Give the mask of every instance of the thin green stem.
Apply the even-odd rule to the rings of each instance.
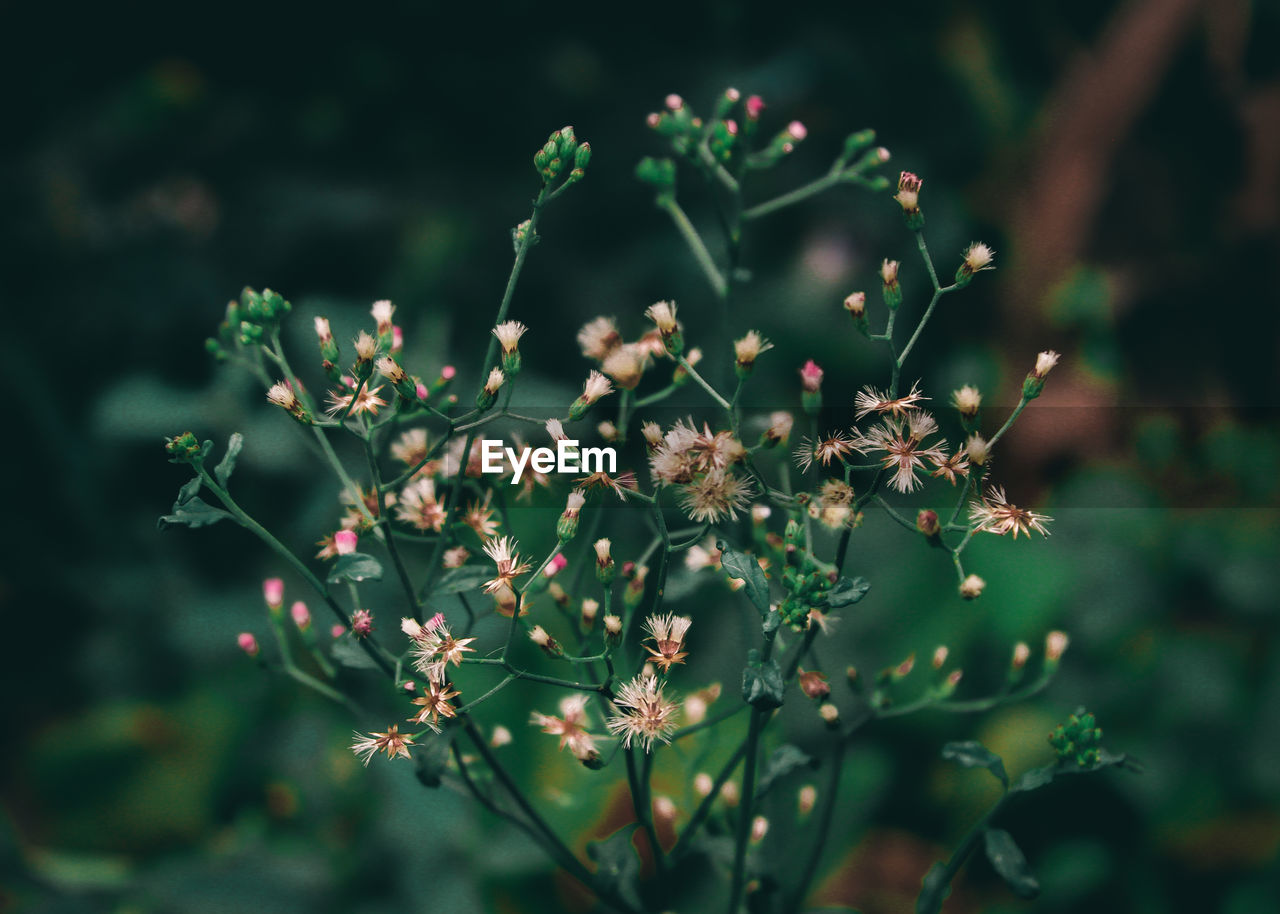
[[[840,182],[843,176],[840,172],[832,172],[791,191],[742,211],[741,217],[743,221],[750,221],[795,204],[821,193]]]
[[[678,362],[694,381],[706,391],[718,405],[728,412],[731,418],[733,412],[731,404],[720,395],[694,368],[683,355],[678,357]]]
[[[657,205],[669,214],[710,283],[717,297],[723,299],[728,295],[728,282],[717,266],[701,237],[683,210],[673,196],[665,195],[658,198]]]

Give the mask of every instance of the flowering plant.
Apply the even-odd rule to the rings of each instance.
[[[984,436],[979,390],[967,385],[950,394],[959,435],[945,435],[919,383],[904,387],[902,371],[940,302],[995,266],[987,244],[971,243],[944,286],[925,241],[921,178],[902,171],[895,195],[932,285],[906,339],[896,325],[906,300],[897,262],[885,258],[878,274],[883,313],[874,320],[864,291],[843,300],[856,334],[888,350],[889,378],[859,391],[842,428],[820,430],[825,370],[811,359],[799,369],[799,411],[772,411],[761,424],[743,418],[743,399],[757,362],[774,348],[760,329],[743,328],[732,344],[732,383],[717,384],[668,300],[643,311],[653,327],[629,342],[613,317],[593,318],[576,335],[589,369],[579,397],[538,417],[510,406],[525,363],[520,344],[531,328],[511,317],[516,286],[546,207],[585,177],[592,149],[568,127],[553,132],[533,158],[542,183],[529,218],[513,229],[514,262],[483,357],[465,368],[479,380],[473,400],[462,404],[452,364],[412,374],[391,301],[377,301],[346,357],[326,317],[315,317],[319,371],[327,388],[322,408],[291,364],[280,331],[293,306],[277,292],[245,290],[207,346],[215,358],[253,372],[341,484],[341,514],[313,557],[299,555],[253,518],[229,490],[243,438],[235,434],[215,464],[212,444],[187,431],[165,442],[171,460],[195,471],[161,526],[234,522],[258,537],[334,616],[333,627],[321,635],[303,600],[284,612],[284,578],[268,579],[264,594],[281,672],[361,715],[350,749],[367,765],[377,756],[410,761],[424,785],[462,790],[527,833],[606,908],[630,912],[663,910],[718,883],[727,910],[800,911],[806,904],[832,822],[844,759],[854,733],[874,722],[925,710],[977,713],[1036,694],[1048,685],[1068,644],[1064,632],[1049,632],[1037,659],[1027,644],[1013,645],[1001,688],[983,697],[959,697],[962,672],[944,646],[933,650],[925,684],[912,687],[914,655],[869,676],[848,665],[838,699],[829,671],[847,666],[819,641],[876,583],[848,571],[850,546],[871,509],[915,534],[954,566],[958,599],[978,599],[987,583],[964,565],[966,548],[976,535],[1047,535],[1050,517],[1012,504],[992,477],[992,459],[1001,439],[1043,387],[1059,356],[1042,351],[1024,380],[1018,403],[994,432]],[[716,301],[727,302],[742,281],[741,243],[754,221],[841,184],[884,192],[887,153],[867,130],[850,135],[828,173],[780,197],[747,207],[744,190],[753,174],[783,162],[808,133],[798,121],[766,137],[762,101],[728,89],[705,119],[674,94],[648,121],[671,157],[642,159],[636,171],[685,240]],[[486,719],[490,699],[518,683],[563,693],[556,705],[540,691],[528,722],[583,767],[581,777],[624,779],[634,821],[588,845],[585,861],[544,816],[501,755],[519,721]],[[1083,711],[1050,737],[1058,760],[1010,780],[999,757],[975,742],[947,743],[943,757],[992,772],[1005,792],[950,858],[922,874],[918,911],[938,911],[954,876],[981,839],[992,866],[1019,895],[1035,894],[1036,881],[1012,837],[991,823],[1008,802],[1065,774],[1131,763],[1101,747],[1097,724]],[[752,621],[754,645],[741,658],[741,688],[685,678],[687,660],[717,645],[708,608],[669,590],[672,568],[682,561],[687,572],[721,579],[719,602]],[[493,473],[482,434],[517,428],[582,456],[584,475],[573,480],[555,523],[526,528],[511,514],[507,490],[540,501],[560,487],[548,468],[511,450]],[[708,182],[725,230],[725,258],[718,262],[676,197],[678,164]],[[768,836],[809,822],[814,849],[800,872],[782,872],[759,849]],[[611,400],[617,411],[594,431],[624,463],[587,465],[588,450],[565,431]],[[661,424],[645,411],[695,388],[711,402],[710,412]],[[951,492],[952,509],[904,516],[886,494]],[[679,770],[696,800],[687,808],[653,790],[656,766]],[[826,788],[801,784],[794,812],[779,813],[776,787],[825,766]],[[616,562],[614,541],[628,543],[638,513],[653,532],[647,545]],[[817,724],[821,735],[801,746],[782,737],[788,721]],[[353,437],[364,454],[358,471],[339,457],[332,439]],[[629,509],[616,532],[602,527],[614,499]],[[398,589],[376,604],[367,594],[386,573]],[[697,768],[733,732],[715,775]],[[256,635],[245,631],[238,640],[245,654],[266,660]],[[523,555],[521,541],[549,541],[536,562]]]

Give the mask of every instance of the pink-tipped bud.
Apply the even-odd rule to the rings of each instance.
[[[932,657],[931,664],[934,670],[940,670],[945,663],[949,653],[947,646],[938,646],[935,650]]]
[[[805,785],[798,791],[797,804],[798,812],[801,817],[807,816],[816,807],[817,794],[817,790],[815,786],[811,785]]]
[[[302,631],[306,631],[310,628],[311,618],[309,611],[306,605],[303,601],[295,601],[290,608],[290,615],[296,626]]]
[[[677,815],[678,809],[675,803],[671,798],[659,795],[654,797],[652,807],[655,820],[659,822],[673,822]]]
[[[1047,664],[1057,664],[1069,645],[1069,637],[1063,631],[1051,631],[1046,638],[1045,647],[1045,658]]]
[[[392,330],[392,340],[391,349],[392,353],[398,353],[403,349],[404,339],[402,328],[398,325],[393,325]]]
[[[684,102],[681,96],[675,93],[671,93],[666,96],[665,103],[666,107],[672,111],[677,111],[683,107]]]
[[[750,95],[747,99],[744,105],[747,117],[753,120],[758,119],[760,115],[766,106],[764,100],[758,95]]]
[[[251,657],[256,657],[259,652],[259,645],[254,635],[248,632],[241,632],[237,638],[237,643],[240,649],[246,654]]]
[[[494,729],[489,743],[492,748],[499,748],[509,744],[514,740],[511,731],[503,725],[497,725]]]
[[[353,635],[359,638],[365,638],[374,631],[373,616],[370,611],[363,609],[358,609],[353,613],[351,621]]]
[[[552,578],[566,567],[569,562],[563,553],[559,553],[547,564],[543,571],[543,575],[547,578]]]
[[[661,115],[656,112],[652,112],[647,115],[646,120],[647,125],[651,128],[657,128],[661,123]]]
[[[441,379],[448,381],[453,379],[456,375],[456,367],[451,365],[446,365],[441,370],[440,375]]]
[[[823,699],[829,695],[831,690],[826,676],[819,671],[801,671],[799,675],[799,683],[803,692],[808,698],[816,700]]]
[[[800,370],[800,374],[804,390],[811,393],[818,392],[820,389],[824,374],[823,369],[817,365],[815,361],[810,358]]]
[[[331,626],[330,633],[332,638],[336,639],[341,637],[346,634],[347,628],[340,623],[336,623]]]
[[[767,818],[763,816],[756,816],[752,822],[750,838],[752,843],[758,843],[764,839],[769,829],[769,822]]]
[[[416,693],[417,687],[416,682],[412,680],[406,680],[401,687],[406,693],[411,695]]]
[[[281,608],[283,603],[284,584],[282,578],[269,578],[264,580],[263,585],[263,593],[265,601],[268,607],[273,610],[277,610]]]
[[[418,380],[415,384],[415,394],[420,401],[426,401],[429,397],[429,389],[426,384]]]
[[[801,122],[796,120],[789,123],[787,128],[787,132],[795,141],[800,141],[806,138],[807,134],[807,127]]]
[[[334,533],[334,543],[335,549],[338,555],[347,555],[355,552],[358,541],[358,536],[353,530],[340,530]]]
[[[1024,642],[1020,642],[1015,645],[1011,661],[1011,668],[1014,670],[1020,670],[1024,668],[1030,657],[1030,647]]]

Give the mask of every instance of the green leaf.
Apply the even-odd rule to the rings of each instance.
[[[1024,899],[1034,898],[1039,894],[1040,885],[1031,872],[1025,857],[1009,833],[1000,829],[988,828],[984,835],[986,855],[993,867],[1015,894]]]
[[[799,768],[804,767],[817,768],[817,763],[813,758],[793,744],[785,744],[775,749],[765,764],[756,788],[756,797],[760,798],[779,780]]]
[[[1028,792],[1047,785],[1052,782],[1057,772],[1057,765],[1050,765],[1028,770],[1018,777],[1009,788],[1009,792]]]
[[[603,888],[616,894],[626,903],[637,909],[643,908],[637,889],[641,868],[641,860],[632,843],[632,835],[639,824],[633,823],[620,829],[601,841],[589,842],[586,847],[587,855],[597,864],[596,875]]]
[[[234,519],[229,512],[209,505],[199,498],[192,496],[186,501],[175,505],[172,514],[163,516],[158,520],[158,529],[165,530],[173,526],[187,526],[195,528],[212,524],[224,519]]]
[[[197,495],[202,485],[203,479],[197,475],[182,487],[179,492],[175,504],[174,511],[180,506],[188,502]]]
[[[243,436],[237,432],[231,435],[228,444],[227,449],[222,459],[214,469],[214,474],[221,486],[225,487],[229,478],[234,470],[238,456],[243,446]]]
[[[354,636],[346,635],[334,641],[331,650],[331,654],[334,660],[346,667],[354,669],[373,669],[377,667],[376,663],[360,645]]]
[[[383,573],[382,565],[372,556],[357,552],[338,556],[328,575],[328,583],[359,582],[366,580],[381,580]]]
[[[744,591],[753,604],[765,616],[769,610],[769,589],[767,580],[754,555],[735,550],[722,541],[717,541],[717,547],[721,552],[722,567],[731,578],[740,579],[745,583]]]
[[[452,730],[446,730],[442,733],[429,736],[424,742],[416,743],[412,756],[415,761],[417,778],[425,787],[438,788],[442,783],[442,776],[448,765],[451,753]]]
[[[743,671],[743,698],[757,710],[770,710],[783,705],[785,685],[781,670],[777,662],[771,659],[762,663],[753,656]]]
[[[1007,789],[1009,785],[1009,780],[1001,758],[976,741],[960,741],[946,743],[942,750],[942,758],[953,761],[967,768],[983,767],[987,769]]]
[[[940,862],[935,862],[922,880],[922,890],[917,899],[915,910],[917,914],[938,914],[943,903],[950,894],[950,880],[946,878],[946,865]]]
[[[491,568],[479,566],[464,566],[448,570],[439,580],[431,592],[431,596],[438,597],[477,590],[487,581],[495,577],[495,572]]]
[[[870,589],[870,583],[861,577],[854,578],[840,577],[826,594],[826,604],[831,608],[839,608],[855,604],[861,600]]]
[[[781,624],[782,618],[781,612],[776,608],[771,608],[765,615],[764,621],[762,624],[762,630],[763,634],[768,635],[777,631]]]

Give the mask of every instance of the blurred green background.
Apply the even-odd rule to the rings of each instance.
[[[164,462],[160,439],[189,427],[222,445],[236,429],[248,438],[235,483],[242,502],[301,549],[333,525],[332,491],[288,424],[249,380],[215,368],[201,345],[242,285],[271,286],[295,302],[294,351],[309,355],[313,313],[353,331],[375,297],[395,300],[411,363],[457,362],[467,387],[511,262],[510,234],[538,187],[529,159],[550,130],[571,123],[596,151],[587,180],[548,212],[510,316],[529,324],[524,383],[566,402],[587,370],[572,339],[578,325],[614,313],[635,336],[646,304],[672,297],[715,374],[728,364],[719,317],[685,248],[631,173],[639,156],[662,153],[643,120],[673,90],[704,111],[727,85],[764,96],[768,131],[801,118],[810,138],[750,193],[759,201],[822,173],[850,131],[872,125],[900,167],[922,175],[931,250],[948,273],[971,238],[991,243],[1000,267],[944,307],[910,368],[934,397],[974,381],[1000,413],[1040,348],[1065,353],[1047,391],[1001,448],[996,471],[1013,499],[1056,516],[1050,540],[976,543],[968,562],[990,585],[977,604],[958,601],[950,568],[906,533],[873,517],[855,538],[850,567],[874,585],[827,649],[834,678],[849,661],[871,670],[947,642],[975,695],[998,680],[1012,644],[1061,626],[1074,638],[1057,682],[1037,700],[976,719],[926,716],[866,730],[853,751],[818,897],[875,912],[909,911],[921,875],[992,801],[982,774],[947,767],[937,756],[945,739],[982,738],[1017,772],[1049,759],[1044,733],[1080,704],[1097,712],[1111,748],[1139,756],[1148,772],[1076,779],[1030,798],[1006,817],[1045,886],[1041,900],[1020,903],[975,859],[947,911],[1265,912],[1280,909],[1280,707],[1277,320],[1280,207],[1280,8],[1241,1],[769,4],[726,1],[673,7],[401,3],[338,13],[266,4],[10,9],[6,141],[0,149],[0,296],[7,321],[0,358],[10,409],[1,601],[8,621],[6,750],[0,763],[0,911],[539,911],[581,904],[571,889],[548,875],[538,848],[451,793],[422,789],[406,766],[359,767],[346,747],[358,720],[249,665],[233,643],[242,628],[264,633],[259,582],[282,570],[237,527],[156,533],[185,472]],[[827,402],[841,408],[864,382],[883,383],[882,356],[853,333],[839,303],[854,288],[873,289],[880,258],[902,258],[909,309],[926,283],[893,201],[847,187],[762,222],[746,247],[754,277],[727,319],[733,334],[755,326],[779,346],[763,358],[751,391],[759,406],[796,406],[796,367],[811,356],[827,367]],[[532,693],[486,709],[513,729],[538,802],[583,844],[623,809],[522,721],[551,700]],[[529,543],[544,537],[564,494],[559,489],[527,514]],[[710,660],[686,672],[691,689],[720,676],[732,701],[732,667]],[[722,589],[677,578],[709,612],[732,605]],[[705,199],[688,180],[680,199],[715,234]],[[670,769],[658,785],[684,806],[689,791]],[[817,746],[821,735],[799,727],[791,738]]]

